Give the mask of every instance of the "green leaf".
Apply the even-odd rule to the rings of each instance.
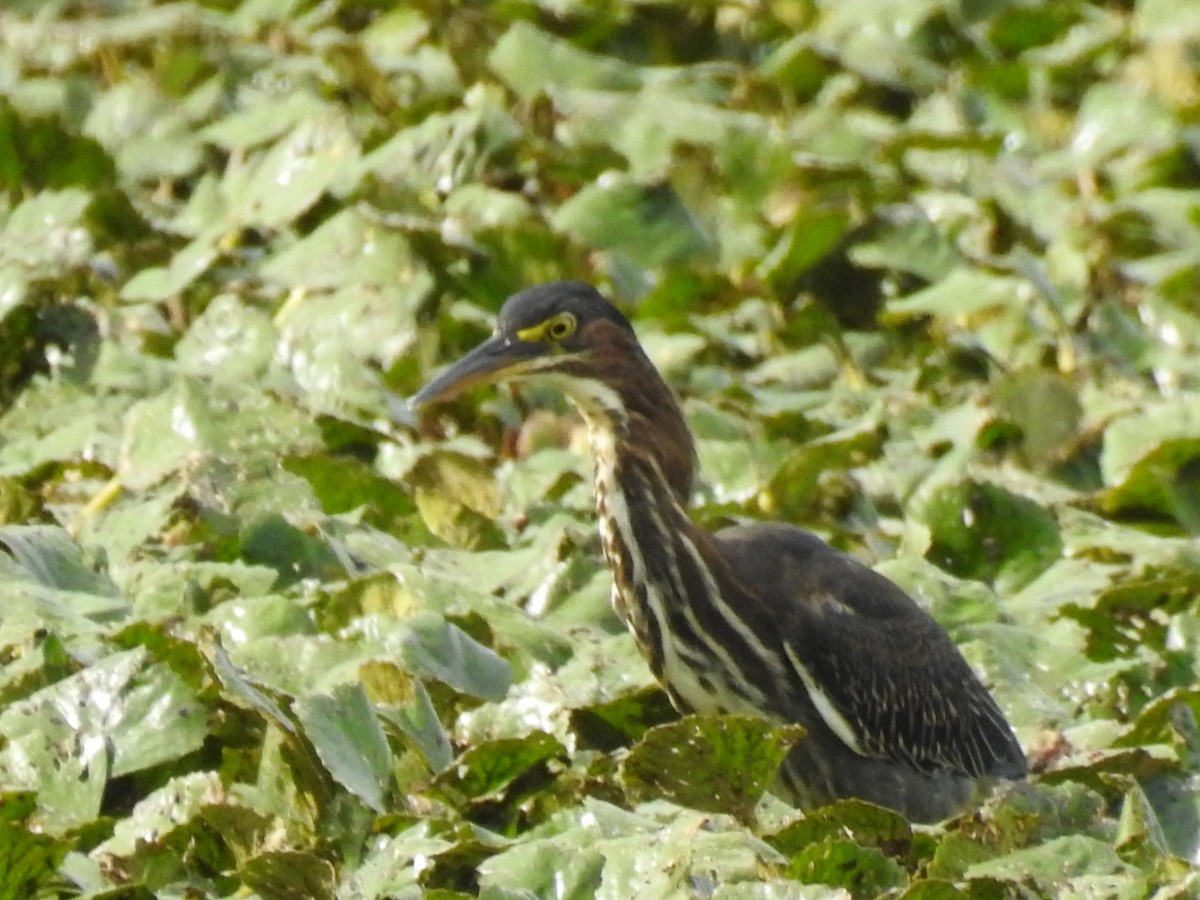
[[[846,470],[860,464],[877,451],[882,436],[877,425],[869,423],[851,430],[839,431],[810,441],[790,454],[769,481],[767,491],[774,507],[783,517],[801,519],[810,517],[819,510],[824,500],[820,488],[829,471]]]
[[[403,235],[367,218],[358,209],[347,209],[331,217],[303,238],[281,248],[264,262],[260,272],[264,278],[283,286],[335,291],[342,294],[342,303],[356,295],[350,289],[357,284],[382,288],[396,283],[398,267],[406,271],[401,283],[411,280],[422,286],[426,283],[412,270],[418,265],[408,241]],[[327,329],[332,325],[327,314],[333,311],[333,302],[314,297],[298,307],[284,308],[281,318],[284,325],[298,317],[302,323],[312,317]],[[388,310],[382,300],[389,296],[386,292],[374,303],[380,308],[371,310],[381,315],[395,315],[396,310]],[[351,322],[355,317],[353,310],[349,310]]]
[[[555,229],[579,242],[613,252],[644,268],[653,268],[694,259],[704,254],[710,246],[710,240],[675,192],[669,186],[647,186],[617,175],[586,188],[559,207],[552,220]]]
[[[313,205],[323,193],[330,190],[353,171],[360,153],[359,143],[350,131],[344,116],[336,112],[302,121],[282,139],[276,142],[256,163],[232,171],[221,187],[230,209],[230,217],[235,224],[268,228],[278,228],[287,225]]]
[[[207,711],[194,693],[168,665],[153,663],[143,648],[113,654],[83,670],[7,707],[0,717],[0,732],[9,742],[0,753],[0,770],[10,782],[41,790],[39,801],[50,821],[57,824],[81,824],[77,817],[91,808],[90,817],[97,813],[106,778],[122,776],[175,760],[198,749],[208,734]]]
[[[788,751],[797,740],[803,739],[803,729],[798,726],[774,726],[759,718],[738,716],[707,717],[687,716],[678,722],[651,728],[638,742],[621,764],[621,778],[624,789],[633,801],[659,797],[693,808],[716,812],[728,812],[745,821],[751,821],[755,804],[770,785]]]
[[[1109,842],[1082,835],[1066,835],[1037,846],[1023,849],[973,865],[965,873],[967,878],[991,878],[1014,882],[1032,882],[1045,891],[1063,890],[1073,877],[1085,875],[1109,875],[1127,873],[1129,869]]]
[[[489,57],[490,66],[526,101],[533,99],[538,92],[546,89],[567,87],[612,90],[636,90],[644,85],[641,76],[635,67],[614,58],[586,52],[525,22],[517,22],[498,40]]]
[[[175,829],[185,826],[195,818],[205,806],[220,804],[226,801],[226,790],[216,772],[192,772],[176,778],[144,797],[134,808],[131,815],[118,821],[113,828],[113,835],[92,851],[99,856],[127,857],[134,855],[139,843],[157,843]]]
[[[1166,861],[1170,854],[1166,836],[1146,793],[1135,783],[1126,793],[1118,825],[1116,845],[1123,859],[1145,869],[1150,869]]]
[[[307,90],[298,90],[280,98],[270,97],[259,98],[259,102],[224,117],[203,128],[199,133],[203,139],[231,151],[245,151],[255,146],[280,138],[306,120],[320,117],[328,109],[323,102]]]
[[[173,255],[169,264],[165,266],[154,266],[143,269],[127,281],[121,290],[121,299],[131,303],[164,301],[182,292],[207,272],[220,256],[219,243],[223,233],[218,227],[209,227]]]
[[[47,383],[35,388],[27,388],[17,403],[0,418],[5,440],[0,446],[0,472],[11,475],[22,475],[46,463],[67,462],[83,458],[98,439],[108,440],[128,401],[122,398],[97,397],[76,385]],[[113,455],[110,450],[105,459],[110,462]]]
[[[962,892],[951,882],[932,879],[924,879],[914,883],[900,896],[900,900],[963,900],[967,895]]]
[[[1163,836],[1172,853],[1180,859],[1194,859],[1200,848],[1200,832],[1195,825],[1200,808],[1200,779],[1195,774],[1182,777],[1170,775],[1149,781],[1145,787],[1146,795],[1162,828]]]
[[[888,315],[900,317],[919,315],[930,315],[942,320],[947,324],[969,325],[974,317],[993,310],[1000,310],[1006,313],[1020,311],[1024,308],[1022,283],[1017,279],[976,272],[962,268],[956,268],[935,284],[888,304]]]
[[[945,485],[934,490],[924,501],[918,515],[931,531],[931,545],[925,556],[933,562],[959,576],[994,582],[1009,587],[1018,587],[1030,581],[1060,556],[1062,545],[1054,515],[1033,501],[1013,493],[996,484],[964,481]]]
[[[279,571],[281,586],[287,586],[305,578],[323,578],[340,569],[340,561],[328,543],[291,524],[281,514],[273,513],[249,520],[239,534],[243,559],[252,565],[269,566]]]
[[[1138,509],[1158,511],[1171,515],[1192,532],[1200,530],[1200,486],[1196,484],[1195,463],[1200,457],[1200,405],[1191,397],[1156,404],[1141,412],[1118,419],[1105,430],[1101,466],[1104,481],[1113,488],[1104,500],[1109,510]]]
[[[665,724],[675,718],[676,714],[663,690],[656,685],[598,704],[571,711],[571,730],[578,738],[582,746],[611,750],[641,738],[651,728]]]
[[[408,474],[407,481],[414,486],[414,498],[420,514],[430,531],[455,546],[475,550],[495,548],[504,544],[501,533],[491,520],[499,513],[499,498],[494,474],[480,461],[460,453],[438,452],[422,457]]]
[[[931,316],[944,334],[960,333],[993,356],[1011,365],[1030,365],[1038,362],[1053,332],[1035,324],[1038,318],[1031,312],[1036,295],[1031,284],[1022,278],[959,266],[953,269],[943,278],[930,286],[888,303],[884,319],[893,322],[904,321],[919,316]]]
[[[768,837],[768,842],[782,853],[794,857],[810,846],[825,840],[848,838],[863,847],[877,847],[894,856],[905,853],[913,841],[913,831],[907,821],[896,812],[863,801],[850,799],[822,807]]]
[[[44,191],[25,200],[0,218],[0,270],[18,266],[29,277],[41,277],[59,274],[61,268],[83,264],[92,249],[90,233],[83,226],[83,216],[93,199],[90,193],[77,189],[66,189],[59,191]],[[8,311],[0,304],[0,318]]]
[[[594,848],[572,846],[564,842],[535,841],[520,845],[487,861],[484,865],[482,873],[487,892],[480,896],[505,896],[493,893],[507,887],[514,897],[518,891],[537,897],[560,897],[564,900],[588,900],[598,896],[603,883],[604,855]]]
[[[493,741],[468,749],[456,759],[453,767],[440,774],[433,783],[433,789],[449,798],[476,801],[498,798],[519,778],[531,770],[565,754],[566,748],[549,734],[535,732],[522,738]]]
[[[1135,146],[1150,147],[1172,141],[1177,126],[1169,111],[1154,98],[1139,93],[1132,86],[1118,82],[1103,81],[1091,86],[1083,97],[1076,121],[1076,134],[1071,146],[1076,166],[1094,165],[1109,155]]]
[[[99,95],[86,122],[87,132],[111,153],[122,175],[134,181],[179,178],[192,172],[203,162],[203,147],[187,116],[187,109],[163,94],[158,84],[150,80],[131,80],[116,85]],[[186,7],[171,5],[160,9],[159,13],[184,13]],[[172,29],[164,29],[159,39],[169,41]],[[133,25],[135,18],[122,17],[127,27]],[[147,30],[159,32],[157,26]]]
[[[262,685],[257,683],[233,663],[225,649],[218,644],[213,652],[214,670],[231,699],[235,700],[239,705],[257,712],[264,718],[287,734],[295,736],[297,732],[295,721],[281,706],[278,698]]]
[[[331,900],[335,895],[336,871],[332,863],[313,854],[299,851],[273,850],[258,854],[240,867],[236,873],[238,878],[243,884],[268,900],[287,900],[298,897],[312,898],[312,900]]]
[[[463,692],[489,700],[500,700],[505,696],[512,682],[512,673],[507,663],[495,652],[473,640],[470,636],[438,615],[428,612],[420,612],[404,620],[405,634],[401,647],[404,660],[412,670],[425,677],[434,678]]]
[[[918,209],[892,210],[869,241],[855,244],[850,251],[850,258],[858,265],[872,268],[893,269],[914,274],[931,283],[936,283],[950,274],[959,260],[959,255],[943,233]]]
[[[243,468],[268,467],[274,471],[280,454],[303,451],[319,444],[319,434],[310,417],[291,406],[235,383],[220,391],[195,379],[181,378],[161,393],[133,405],[126,417],[119,470],[122,483],[134,489],[145,489],[186,468],[200,468],[207,463],[213,466],[212,480],[220,486],[222,471],[234,460]],[[260,486],[225,477],[230,496],[251,497]]]
[[[213,299],[204,312],[191,326],[175,348],[175,355],[183,371],[191,375],[235,382],[258,378],[265,373],[275,352],[278,336],[269,317],[262,312],[247,306],[232,294],[223,294]]]
[[[319,758],[334,779],[378,812],[384,811],[386,795],[390,784],[392,757],[386,738],[366,694],[360,685],[342,685],[327,695],[319,694],[301,698],[295,705],[296,713]]]
[[[763,885],[761,875],[778,869],[783,860],[775,851],[736,825],[729,817],[683,809],[666,803],[647,804],[632,813],[589,797],[577,808],[564,810],[547,829],[548,836],[529,839],[483,862],[479,867],[481,895],[492,896],[491,891],[539,889],[537,896],[558,896],[559,890],[568,890],[571,897],[593,896],[606,900],[637,896],[678,896],[681,885],[696,885],[698,889],[720,891],[724,886],[754,884],[755,892],[732,896],[819,897],[813,893],[772,892],[778,880]],[[562,879],[552,877],[560,870]]]
[[[371,659],[360,667],[359,673],[364,689],[382,717],[394,724],[415,742],[432,770],[437,773],[445,770],[453,760],[453,749],[428,692],[421,681],[412,677],[392,663]]]
[[[45,835],[34,833],[10,822],[0,820],[0,900],[16,900],[39,896],[59,882],[58,867],[70,846],[68,842],[56,840]]]
[[[103,597],[118,597],[118,590],[110,579],[94,570],[85,559],[80,549],[65,531],[55,526],[7,525],[0,528],[0,542],[6,546],[20,565],[36,583],[60,591],[92,594]]]
[[[23,487],[17,479],[8,477],[0,477],[0,526],[24,524],[30,519],[38,508],[38,503],[34,495]]]
[[[845,888],[854,896],[872,897],[887,891],[905,887],[909,881],[902,867],[876,848],[862,846],[845,838],[825,838],[819,842],[808,845],[793,857],[788,868],[788,876],[803,882]]]
[[[1005,375],[995,386],[994,397],[999,413],[1021,431],[1023,451],[1034,465],[1046,466],[1061,460],[1078,439],[1082,408],[1073,385],[1068,379],[1056,373],[1038,369],[1026,369]]]
[[[449,112],[431,114],[412,126],[401,130],[363,159],[361,170],[387,182],[404,184],[421,193],[436,191],[444,194],[461,184],[483,177],[496,156],[510,152],[514,141],[523,134],[521,127],[501,102],[496,90],[477,85],[462,97],[462,107]],[[435,221],[420,215],[413,220],[401,216],[399,220],[426,229]]]

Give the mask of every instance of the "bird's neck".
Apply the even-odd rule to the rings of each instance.
[[[652,425],[653,433],[639,438],[635,422],[598,414],[595,408],[585,412],[596,466],[596,504],[605,557],[614,578],[614,610],[626,622],[648,664],[679,710],[705,712],[748,712],[770,708],[769,698],[758,687],[778,680],[765,668],[772,660],[761,635],[740,620],[734,608],[745,605],[741,590],[732,580],[710,535],[690,520],[685,504],[693,470],[690,434],[685,447],[674,447],[672,454],[663,453],[662,422]]]
[[[677,706],[688,701],[673,689],[674,670],[670,614],[684,609],[683,597],[677,596],[678,578],[671,578],[666,566],[677,566],[679,558],[688,558],[683,546],[698,529],[687,515],[686,491],[690,489],[691,470],[676,472],[664,456],[655,452],[656,443],[635,437],[637,431],[629,420],[585,412],[595,464],[595,497],[598,523],[605,559],[613,578],[613,608],[627,625],[656,678],[666,686]]]
[[[581,391],[579,383],[564,386],[586,421],[598,471],[605,468],[620,471],[632,468],[619,464],[623,460],[636,461],[641,475],[655,482],[654,490],[665,489],[682,509],[688,504],[696,470],[696,456],[693,440],[682,412],[670,389],[647,360],[635,376],[623,378],[621,390],[593,382]]]
[[[699,530],[688,517],[687,506],[696,466],[693,440],[676,400],[648,361],[635,372],[623,373],[611,382],[572,380],[561,384],[585,418],[595,465],[595,498],[604,554],[614,580],[614,606],[634,634],[656,677],[663,678],[664,653],[661,615],[654,614],[647,584],[664,581],[664,572],[652,570],[651,563],[684,555],[675,546]],[[655,595],[658,602],[678,606],[669,599]],[[619,366],[628,356],[613,363]]]

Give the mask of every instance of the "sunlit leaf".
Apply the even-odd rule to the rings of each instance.
[[[96,848],[95,855],[128,856],[134,853],[139,841],[157,842],[172,830],[189,822],[205,805],[215,805],[225,802],[225,789],[215,772],[195,772],[175,780],[150,794],[138,803],[132,814],[117,824],[111,837]]]
[[[473,640],[460,629],[431,613],[420,613],[405,620],[407,634],[402,644],[405,661],[420,674],[437,679],[460,690],[483,698],[498,700],[504,697],[511,683],[512,675],[508,664],[494,652]]]
[[[989,877],[1012,881],[1030,880],[1046,889],[1054,890],[1055,886],[1064,887],[1072,876],[1121,874],[1128,871],[1126,864],[1120,860],[1114,848],[1107,842],[1079,835],[1072,835],[1055,839],[1039,846],[1016,851],[1007,855],[974,865],[967,870],[966,877]]]
[[[416,743],[433,772],[440,772],[449,766],[453,758],[453,749],[428,692],[421,681],[412,677],[393,664],[372,659],[359,669],[366,694],[377,707],[380,716],[394,724]]]
[[[318,694],[302,698],[296,704],[297,715],[322,762],[336,780],[374,809],[382,813],[391,771],[391,753],[381,727],[362,687],[357,685],[344,685],[328,695]]]
[[[268,151],[257,163],[231,172],[222,188],[231,207],[230,216],[235,223],[271,228],[287,225],[317,201],[321,194],[335,186],[353,167],[359,155],[359,146],[342,116],[334,113],[303,120]]]

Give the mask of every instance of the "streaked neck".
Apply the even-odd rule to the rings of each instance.
[[[759,687],[777,680],[781,662],[768,648],[763,637],[738,615],[736,589],[727,585],[731,597],[725,598],[710,563],[721,565],[710,536],[692,522],[685,506],[695,465],[691,439],[676,405],[670,404],[679,424],[676,431],[638,416],[613,415],[615,398],[602,405],[594,394],[583,400],[572,393],[588,424],[595,465],[596,505],[604,553],[614,579],[613,608],[626,623],[656,678],[664,685],[677,709],[705,712],[750,712],[769,708],[769,699]]]

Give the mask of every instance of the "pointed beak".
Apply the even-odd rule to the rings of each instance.
[[[519,375],[531,367],[530,362],[544,353],[544,345],[526,342],[507,337],[496,335],[476,347],[465,356],[441,372],[409,400],[410,407],[416,409],[452,398],[472,388],[495,383]]]

